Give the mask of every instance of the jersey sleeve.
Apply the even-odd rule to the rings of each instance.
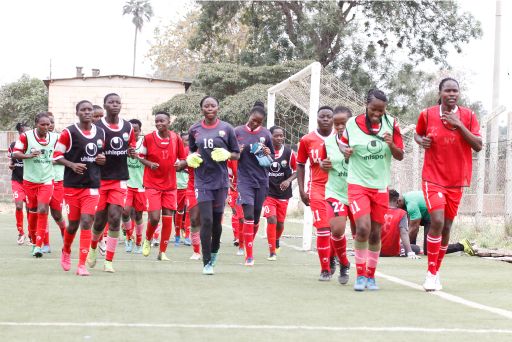
[[[319,156],[320,160],[323,160],[327,158],[327,152],[325,144],[320,150],[319,152]]]
[[[408,202],[406,205],[407,212],[410,220],[414,220],[421,219],[422,215],[418,205],[414,202]]]
[[[402,136],[397,120],[395,118],[394,123],[393,132],[394,130],[393,138],[393,142],[395,145],[396,146],[402,150],[404,149],[403,139]]]
[[[477,116],[476,115],[473,111],[471,114],[471,122],[470,131],[473,135],[478,136],[480,137],[481,135],[480,131],[480,127]]]
[[[141,158],[145,158],[147,154],[147,147],[146,138],[144,137],[141,145],[139,149],[138,153]]]
[[[185,160],[187,156],[187,153],[186,153],[183,141],[178,135],[176,135],[177,139],[177,159],[180,160]]]
[[[341,142],[346,145],[349,146],[349,138],[348,131],[345,129],[343,133],[341,138]]]
[[[189,137],[189,152],[191,153],[195,153],[198,149],[196,145],[194,133],[193,133],[192,129],[189,129],[189,133],[188,131]]]
[[[68,129],[66,129],[60,134],[59,138],[56,143],[55,149],[53,155],[53,159],[56,160],[63,158],[65,153],[70,150],[71,144],[71,138]]]
[[[229,125],[228,134],[228,142],[227,140],[229,150],[230,152],[234,152],[239,153],[240,151],[237,138],[234,129],[230,126]]]
[[[15,144],[13,152],[19,151],[20,152],[25,153],[28,145],[28,142],[27,137],[25,133],[22,133],[17,140]]]
[[[300,139],[298,151],[297,156],[297,163],[300,164],[306,164],[306,163],[308,159],[308,154],[307,150],[308,146],[307,141],[303,138],[301,139]]]
[[[291,151],[290,161],[289,162],[290,168],[294,171],[296,171],[297,167],[297,160],[294,151]]]
[[[275,151],[273,146],[272,139],[270,133],[268,133],[266,139],[266,145],[270,150],[270,155],[272,158],[273,160],[275,157]]]
[[[422,111],[419,116],[418,119],[416,126],[416,133],[421,136],[425,136],[426,134],[427,123],[426,120],[426,111]]]

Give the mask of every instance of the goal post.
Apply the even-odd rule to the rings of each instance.
[[[364,106],[362,98],[336,76],[324,69],[319,62],[314,62],[295,74],[268,89],[267,108],[267,128],[276,125],[284,127],[286,143],[296,150],[301,137],[317,128],[317,111],[320,106],[327,105],[334,107],[340,105],[348,107],[355,113],[359,112]],[[312,249],[313,229],[313,219],[311,211],[307,206],[304,210],[302,234],[302,249],[307,251]],[[310,171],[308,162],[305,168],[305,183],[309,180]],[[300,197],[296,192],[293,197],[300,202]]]

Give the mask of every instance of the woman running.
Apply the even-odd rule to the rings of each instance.
[[[253,245],[254,237],[257,233],[262,207],[268,192],[269,182],[268,168],[271,166],[274,148],[272,142],[271,134],[262,124],[266,114],[262,103],[258,101],[251,110],[249,114],[249,119],[246,124],[235,128],[236,137],[240,146],[240,158],[238,164],[238,189],[244,216],[244,222],[243,226],[244,234],[244,242],[246,254],[245,266],[254,266]]]
[[[454,78],[444,78],[439,85],[439,104],[426,109],[420,113],[416,128],[415,141],[425,149],[425,155],[422,176],[422,187],[427,207],[431,217],[431,224],[427,237],[428,270],[423,286],[426,291],[442,290],[439,274],[440,267],[449,243],[450,230],[457,213],[464,187],[470,186],[472,174],[472,150],[479,152],[482,148],[482,140],[480,136],[480,129],[476,114],[470,109],[458,106],[459,93],[459,83]]]
[[[219,108],[219,103],[217,99],[211,96],[206,96],[200,102],[200,106],[204,119],[192,126],[189,130],[189,148],[191,153],[187,158],[188,166],[195,169],[195,190],[200,216],[201,225],[200,234],[203,258],[203,274],[213,275],[218,253],[222,231],[222,218],[229,185],[226,161],[230,159],[238,159],[240,154],[234,130],[231,125],[218,119],[217,115]]]
[[[342,148],[347,159],[349,158],[348,177],[347,175],[349,205],[356,224],[356,235],[354,244],[357,275],[353,290],[359,291],[379,289],[375,280],[375,274],[381,247],[380,232],[389,203],[388,190],[390,179],[391,158],[402,160],[404,155],[402,138],[396,119],[386,113],[387,97],[383,92],[377,89],[373,89],[368,92],[366,103],[366,112],[350,119],[349,119],[341,141],[345,144]]]

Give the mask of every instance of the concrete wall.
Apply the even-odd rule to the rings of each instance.
[[[49,81],[49,111],[53,112],[56,117],[56,129],[60,130],[76,122],[75,107],[78,102],[85,99],[102,106],[104,96],[109,93],[118,93],[121,97],[123,108],[121,112],[121,117],[128,120],[134,118],[141,120],[143,127],[143,132],[149,132],[154,129],[154,121],[151,109],[156,105],[167,101],[175,95],[185,93],[185,84],[178,82],[116,76],[110,77],[97,77],[56,80]]]
[[[11,170],[8,168],[9,162],[6,151],[0,149],[0,202],[8,202],[12,200],[11,181]]]

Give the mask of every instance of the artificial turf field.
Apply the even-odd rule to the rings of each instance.
[[[277,263],[265,260],[267,252],[266,241],[258,237],[255,243],[256,264],[252,269],[242,266],[243,257],[236,256],[230,229],[225,229],[215,276],[202,276],[202,262],[189,260],[191,247],[169,245],[168,252],[171,262],[156,262],[156,247],[149,257],[124,253],[124,245],[118,246],[114,264],[116,274],[103,273],[101,259],[89,278],[75,276],[78,237],[75,241],[71,272],[63,272],[59,264],[61,239],[55,225],[51,225],[52,253],[36,260],[29,254],[30,246],[17,246],[13,214],[0,214],[0,341],[148,341],[159,340],[228,341],[329,341],[349,339],[353,341],[512,341],[512,264],[465,256],[447,256],[442,269],[444,291],[437,295],[428,294],[419,289],[425,275],[426,259],[381,258],[378,270],[382,273],[377,278],[381,291],[357,293],[353,291],[354,267],[348,287],[339,285],[335,277],[328,283],[318,282],[319,268],[316,254],[297,251],[300,239],[284,239]]]

